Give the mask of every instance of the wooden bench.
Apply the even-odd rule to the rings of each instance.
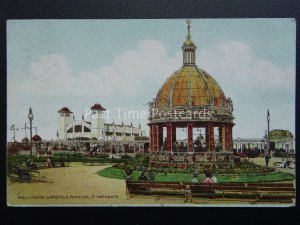
[[[102,164],[102,162],[100,162],[92,158],[88,158],[84,159],[81,163],[85,166],[98,166]]]
[[[46,174],[44,174],[37,170],[33,170],[25,168],[16,168],[15,170],[11,171],[8,174],[8,176],[12,182],[46,182]]]
[[[126,191],[129,198],[137,195],[142,196],[154,196],[156,200],[163,196],[174,196],[184,198],[185,203],[187,201],[193,202],[193,198],[222,198],[241,199],[245,199],[263,202],[284,202],[291,203],[295,197],[295,189],[293,183],[220,183],[214,184],[194,183],[172,182],[157,182],[151,183],[148,181],[140,181],[126,180]]]
[[[295,189],[293,183],[227,183],[209,184],[205,184],[202,183],[198,184],[190,184],[191,194],[192,197],[198,197],[221,198],[228,198],[247,199],[251,199],[262,202],[292,202],[292,199],[295,198]]]
[[[295,197],[295,188],[293,183],[249,183],[246,185],[256,187],[256,192],[258,195],[258,200],[261,201],[275,201],[288,202],[292,202]]]
[[[180,182],[158,182],[142,181],[138,181],[126,180],[126,192],[129,198],[136,196],[154,196],[156,201],[162,197],[170,196],[178,198],[186,198],[187,191],[185,186],[184,183]]]

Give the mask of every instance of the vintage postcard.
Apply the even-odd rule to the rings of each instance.
[[[295,205],[296,192],[295,163],[295,79],[296,23],[294,19],[193,19],[80,20],[7,20],[7,205],[12,206],[194,206],[287,207]]]

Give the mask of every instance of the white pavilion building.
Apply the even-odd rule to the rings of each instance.
[[[63,107],[58,111],[59,117],[59,124],[57,134],[58,140],[84,139],[105,140],[114,140],[118,141],[125,140],[135,140],[135,137],[145,136],[145,131],[141,130],[141,126],[139,123],[139,127],[133,127],[132,124],[128,125],[120,124],[110,123],[106,123],[104,118],[103,113],[106,109],[102,107],[98,102],[91,107],[91,117],[90,121],[85,121],[83,117],[81,120],[76,120],[72,111],[67,107]]]

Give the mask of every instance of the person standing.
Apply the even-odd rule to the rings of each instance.
[[[270,157],[269,153],[267,152],[265,155],[265,159],[266,167],[268,167],[268,165]]]
[[[52,168],[52,162],[50,157],[48,157],[46,161],[47,165],[48,168]]]

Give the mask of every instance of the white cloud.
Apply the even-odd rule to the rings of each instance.
[[[67,91],[76,84],[76,80],[72,73],[72,69],[67,60],[63,55],[57,54],[52,54],[46,55],[40,57],[38,61],[34,62],[30,65],[30,71],[29,78],[24,84],[24,89],[28,90],[30,89],[37,94],[58,95],[62,95],[67,89]]]
[[[134,107],[132,101],[138,96],[145,97],[144,104],[153,97],[168,76],[181,66],[181,56],[180,52],[174,56],[168,56],[166,49],[161,42],[154,40],[146,40],[137,44],[135,49],[125,51],[116,56],[110,65],[104,66],[95,70],[86,70],[85,72],[77,73],[71,68],[73,67],[66,56],[61,54],[54,54],[44,55],[29,65],[28,73],[23,75],[27,77],[24,80],[15,74],[10,74],[8,78],[8,124],[16,123],[19,126],[23,126],[29,106],[33,107],[36,117],[34,122],[39,123],[38,126],[44,128],[39,131],[43,137],[55,138],[55,134],[57,129],[56,112],[60,106],[69,106],[75,113],[76,118],[81,118],[81,114],[89,104],[95,104],[91,101],[105,101],[110,103],[104,107],[113,110],[121,104],[121,107]],[[138,120],[132,120],[134,125],[138,125],[139,121],[146,128],[147,118],[142,121]],[[143,105],[136,105],[135,108],[147,110],[147,106],[143,109]],[[25,113],[21,115],[14,109],[18,108]],[[130,121],[123,121],[130,124]],[[51,133],[47,134],[50,129]]]
[[[294,68],[281,68],[269,61],[256,58],[251,49],[248,45],[240,41],[232,41],[230,42],[222,43],[212,48],[203,50],[200,53],[200,62],[202,67],[215,76],[219,83],[229,86],[235,85],[252,89],[265,88],[274,88],[278,87],[282,88],[293,87],[295,80]]]
[[[57,54],[53,54],[41,56],[38,60],[32,63],[29,67],[30,74],[27,80],[23,82],[19,93],[31,90],[32,94],[59,96],[76,96],[80,95],[93,96],[97,95],[107,97],[113,94],[129,98],[145,91],[151,91],[155,96],[155,90],[159,88],[168,75],[180,67],[181,63],[181,51],[172,57],[168,57],[166,49],[161,42],[154,40],[147,40],[139,43],[135,49],[123,52],[116,56],[111,64],[92,71],[88,70],[79,74],[72,70],[72,66],[64,55]],[[213,75],[221,86],[227,87],[234,85],[253,89],[260,88],[293,87],[295,81],[294,68],[281,68],[265,60],[261,60],[256,58],[248,45],[240,41],[230,41],[199,52],[199,61],[198,65]],[[18,81],[12,80],[11,84]]]
[[[227,96],[232,98],[235,105],[235,109],[234,114],[236,118],[235,121],[236,125],[233,133],[234,137],[262,137],[266,128],[266,121],[265,117],[268,107],[272,115],[271,129],[289,129],[294,133],[294,126],[295,122],[294,118],[295,112],[294,98],[295,86],[295,68],[289,67],[283,68],[267,60],[258,58],[247,44],[240,41],[232,41],[224,43],[205,49],[200,52],[199,61],[198,65],[212,75],[220,85]]]
[[[115,57],[111,65],[105,66],[93,71],[88,71],[77,74],[72,69],[72,65],[69,64],[68,60],[64,55],[58,54],[53,54],[41,56],[38,60],[30,65],[30,70],[29,79],[24,82],[21,87],[23,91],[28,90],[35,94],[43,95],[62,96],[60,95],[68,96],[85,95],[90,96],[95,95],[108,96],[112,94],[117,94],[129,97],[145,91],[145,84],[150,87],[154,84],[161,83],[161,78],[167,76],[180,65],[180,58],[179,54],[173,57],[168,57],[166,50],[161,42],[153,40],[147,40],[138,44],[136,49],[123,52]]]

